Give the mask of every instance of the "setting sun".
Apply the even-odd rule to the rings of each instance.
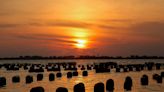
[[[164,0],[0,0],[0,92],[53,92],[119,92],[164,92],[164,36]]]
[[[87,40],[82,39],[78,39],[77,41],[76,39],[76,45],[75,43],[76,48],[80,48],[81,49],[86,48]]]

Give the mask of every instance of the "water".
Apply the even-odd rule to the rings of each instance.
[[[62,71],[63,77],[61,78],[55,78],[55,81],[50,82],[49,79],[49,74],[52,73],[57,73],[55,72],[48,72],[46,71],[42,74],[44,75],[44,79],[41,81],[37,81],[36,77],[37,75],[37,73],[28,73],[28,71],[26,70],[21,69],[18,71],[6,71],[4,68],[0,69],[0,77],[2,77],[2,76],[7,78],[7,84],[5,87],[1,87],[0,90],[0,92],[30,92],[30,89],[34,87],[41,86],[45,89],[45,92],[56,92],[56,89],[59,87],[64,87],[68,88],[69,92],[73,92],[73,88],[75,84],[77,84],[81,82],[85,84],[86,92],[94,92],[94,85],[97,83],[101,82],[105,84],[108,79],[113,79],[115,84],[115,88],[114,92],[126,92],[123,88],[125,77],[130,76],[133,80],[133,84],[132,91],[129,92],[164,92],[164,83],[159,84],[154,80],[152,79],[152,75],[155,73],[160,74],[163,70],[164,72],[164,68],[163,66],[161,70],[154,70],[150,71],[146,70],[139,72],[134,72],[120,73],[116,73],[115,70],[113,70],[109,73],[100,73],[96,74],[95,71],[95,70],[88,71],[88,75],[89,74],[87,77],[83,77],[82,75],[82,71],[78,69],[79,75],[78,77],[74,77],[70,79],[69,80],[66,76],[66,73],[69,71]],[[164,63],[163,60],[130,60],[126,59],[122,60],[121,59],[119,60],[34,60],[27,60],[19,61],[21,60],[4,61],[0,61],[0,64],[7,63],[28,63],[45,64],[57,62],[77,62],[78,66],[80,64],[86,65],[87,64],[92,64],[96,62],[116,62],[119,64],[142,64],[146,62],[153,62]],[[141,78],[143,74],[147,74],[149,77],[149,85],[147,86],[141,86],[140,83],[140,78]],[[26,84],[25,81],[25,77],[28,75],[32,75],[35,81],[30,84]],[[12,77],[17,75],[22,77],[21,78],[20,83],[12,83]]]

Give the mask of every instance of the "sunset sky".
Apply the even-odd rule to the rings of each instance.
[[[139,55],[155,55],[164,56],[164,0],[0,0],[0,57],[14,56],[27,55],[40,55],[44,56],[55,55],[97,55],[120,56]]]

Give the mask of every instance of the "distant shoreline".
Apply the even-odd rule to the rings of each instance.
[[[8,61],[13,60],[113,60],[111,59],[0,59],[0,61],[6,60],[10,60]],[[164,59],[153,59],[156,60],[164,60]],[[137,60],[144,60],[142,59],[136,59]],[[113,59],[116,60],[121,60],[119,59]],[[149,59],[144,59],[146,60],[151,60]],[[135,59],[131,59],[131,60],[135,60]],[[126,60],[125,58],[124,60]],[[128,59],[127,58],[127,60],[128,60]]]
[[[76,59],[164,59],[164,57],[162,56],[144,56],[132,55],[128,57],[116,56],[117,57],[109,56],[91,56],[85,55],[87,56],[77,56],[79,57],[71,56],[50,56],[46,57],[40,56],[26,56],[12,57],[8,57],[0,58],[0,60],[56,60],[60,59],[61,60]]]

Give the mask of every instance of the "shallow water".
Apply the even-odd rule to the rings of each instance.
[[[43,80],[38,82],[36,78],[36,77],[38,73],[28,73],[28,71],[26,70],[21,69],[18,71],[6,71],[5,69],[1,69],[0,72],[0,77],[2,77],[2,76],[7,78],[7,85],[4,87],[0,88],[0,92],[30,92],[30,89],[34,87],[40,86],[44,87],[45,91],[46,92],[56,92],[56,89],[59,87],[64,87],[68,88],[69,92],[73,92],[73,88],[75,84],[77,84],[81,82],[85,84],[85,86],[86,92],[94,92],[94,86],[96,83],[103,82],[106,86],[106,81],[109,79],[113,79],[115,84],[115,88],[114,92],[126,92],[123,88],[125,77],[130,76],[133,80],[133,84],[132,91],[129,92],[164,92],[164,83],[161,84],[156,83],[156,81],[152,79],[152,75],[155,73],[160,74],[163,70],[164,72],[164,67],[160,70],[154,70],[150,71],[146,70],[139,72],[134,72],[120,73],[116,73],[114,68],[110,73],[100,73],[96,74],[95,71],[95,70],[88,71],[88,75],[89,74],[87,77],[83,77],[82,75],[82,71],[78,69],[79,75],[78,77],[73,77],[69,79],[67,77],[65,73],[69,71],[62,71],[63,77],[61,78],[55,78],[55,81],[50,82],[48,78],[48,75],[51,73],[57,73],[55,72],[48,72],[45,70],[44,74],[43,72],[44,78]],[[31,60],[25,61],[27,60],[19,61],[15,60],[13,61],[0,61],[1,65],[3,63],[35,63],[46,64],[52,62],[77,62],[78,66],[80,64],[86,65],[87,64],[91,64],[94,62],[116,62],[119,64],[133,64],[131,63],[138,64],[148,62],[159,62],[164,63],[163,60],[39,60],[35,61]],[[147,86],[141,86],[140,83],[140,78],[141,78],[143,74],[145,74],[149,76],[149,85]],[[28,75],[32,75],[35,81],[30,84],[26,84],[25,81],[25,77]],[[20,83],[12,83],[12,77],[16,75],[21,76],[21,78]],[[163,81],[164,82],[164,78]]]

